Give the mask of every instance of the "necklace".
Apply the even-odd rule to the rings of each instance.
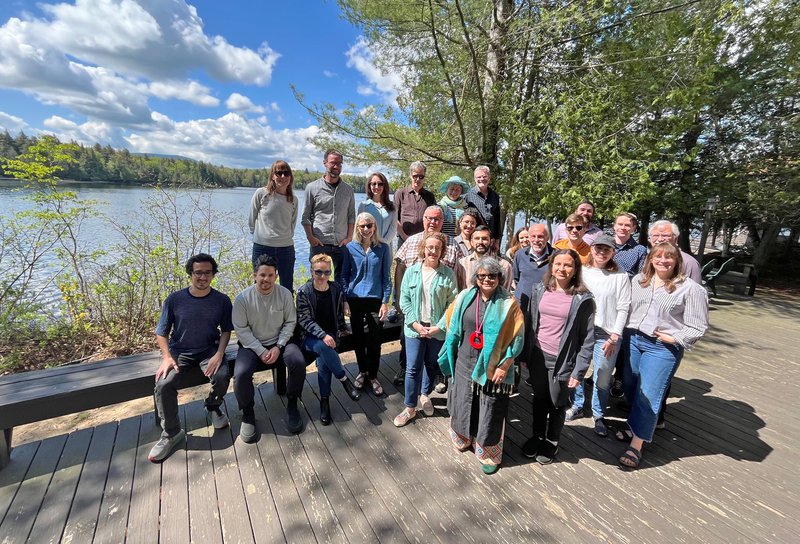
[[[476,349],[482,349],[484,342],[482,329],[485,321],[485,312],[483,318],[479,321],[479,314],[481,298],[480,292],[476,297],[476,313],[475,318],[476,326],[476,330],[470,334],[469,341],[471,346]]]

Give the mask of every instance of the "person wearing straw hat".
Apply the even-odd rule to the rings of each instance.
[[[442,232],[449,236],[456,236],[458,222],[467,204],[464,196],[470,187],[463,179],[455,175],[442,182],[440,188],[440,192],[444,195],[438,203],[442,208],[444,212],[444,220]]]

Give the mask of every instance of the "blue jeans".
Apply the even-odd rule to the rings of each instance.
[[[404,388],[405,392],[405,399],[404,403],[406,407],[416,408],[420,394],[430,395],[434,387],[433,378],[439,373],[438,358],[439,352],[444,342],[433,338],[405,337],[407,363]]]
[[[254,243],[252,251],[252,259],[254,267],[259,256],[263,254],[269,255],[275,258],[278,264],[277,273],[280,285],[288,289],[293,293],[293,281],[295,261],[295,250],[294,246],[280,247],[272,247]]]
[[[310,247],[309,261],[314,256],[318,254],[326,254],[332,259],[333,265],[333,273],[335,281],[339,286],[343,288],[341,275],[345,254],[348,250],[344,247],[331,245],[324,245],[320,246],[314,246]]]
[[[304,341],[304,346],[308,351],[312,351],[318,355],[316,362],[318,370],[318,381],[321,397],[329,397],[331,389],[332,375],[339,380],[345,377],[345,371],[341,363],[340,357],[336,350],[331,348],[318,338],[309,336]]]
[[[605,357],[602,346],[610,336],[601,329],[595,328],[595,340],[593,350],[593,370],[592,413],[594,419],[604,418],[606,410],[609,405],[610,387],[617,356],[620,350],[622,336],[615,346],[615,350],[609,358]],[[583,384],[579,384],[575,389],[573,406],[583,409],[585,397]]]
[[[677,370],[683,355],[683,349],[680,345],[667,344],[636,331],[631,331],[625,363],[624,385],[626,397],[630,405],[628,423],[633,433],[646,442],[652,442],[658,414],[672,378]]]

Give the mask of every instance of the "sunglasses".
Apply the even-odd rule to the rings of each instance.
[[[380,187],[384,186],[384,183],[380,182],[370,182],[369,185],[373,187]]]
[[[480,281],[491,280],[489,281],[494,281],[498,279],[498,274],[494,273],[488,273],[482,274],[478,273],[480,274],[476,274],[476,278]]]
[[[575,231],[579,231],[583,230],[584,227],[581,225],[569,225],[571,226],[566,226],[566,230],[570,231],[575,230]]]
[[[367,223],[369,224],[358,225],[359,228],[364,229],[370,229],[374,227],[374,223]]]
[[[274,174],[277,177],[287,177],[291,176],[291,172],[285,170],[281,170],[279,171],[275,171]]]
[[[415,174],[411,176],[413,178],[411,179],[419,180],[423,180],[425,179],[425,175],[421,175]]]
[[[331,270],[323,270],[315,269],[313,271],[316,276],[326,276],[326,277],[331,275]]]

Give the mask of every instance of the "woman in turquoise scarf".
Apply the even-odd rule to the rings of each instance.
[[[494,257],[484,257],[476,263],[470,283],[473,287],[461,292],[445,313],[446,337],[438,361],[444,374],[452,377],[452,385],[449,390],[448,407],[451,416],[450,436],[458,451],[465,451],[472,446],[485,474],[496,472],[502,460],[505,420],[508,412],[510,395],[514,392],[514,364],[523,347],[524,316],[514,296],[499,285],[503,282],[503,268]]]
[[[469,185],[464,180],[458,176],[452,176],[441,184],[440,191],[444,195],[438,203],[442,208],[444,212],[444,220],[441,232],[449,236],[455,236],[457,233],[457,226],[460,218],[467,204],[464,196],[469,189]]]

